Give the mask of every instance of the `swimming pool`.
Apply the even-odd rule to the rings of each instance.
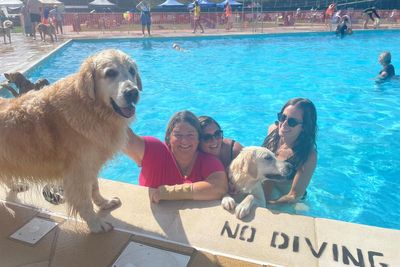
[[[381,51],[388,50],[392,52],[394,66],[400,66],[400,31],[371,31],[356,33],[341,40],[327,33],[289,34],[237,37],[215,37],[138,40],[129,39],[80,41],[72,42],[42,62],[29,72],[29,77],[33,80],[44,77],[53,82],[75,71],[86,56],[105,48],[119,48],[134,57],[138,63],[144,85],[144,89],[137,113],[137,118],[132,127],[139,135],[152,135],[162,139],[168,121],[174,112],[187,108],[198,115],[211,115],[220,122],[226,136],[233,138],[245,145],[261,145],[269,125],[275,121],[276,113],[289,98],[300,96],[310,98],[317,106],[319,130],[317,142],[319,155],[318,165],[308,190],[308,197],[305,203],[311,208],[307,211],[298,211],[299,214],[327,218],[396,229],[400,229],[399,202],[400,178],[400,82],[392,82],[377,86],[373,80],[381,68],[376,59]],[[101,177],[136,184],[139,170],[130,159],[120,154],[101,171]],[[171,48],[173,42],[179,43],[187,52],[178,52]]]

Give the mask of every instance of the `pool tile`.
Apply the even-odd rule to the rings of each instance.
[[[108,180],[100,179],[100,190],[105,197],[118,196],[121,200],[122,206],[112,211],[109,215],[105,211],[105,219],[113,224],[117,228],[122,228],[144,234],[149,234],[163,238],[167,238],[166,234],[176,218],[179,214],[179,207],[183,205],[184,202],[164,201],[159,204],[150,203],[147,188],[137,186],[129,184],[123,183],[124,186],[115,187],[115,182]]]
[[[90,266],[103,267],[110,266],[115,260],[128,242],[132,234],[117,231],[113,231],[102,234],[90,234],[86,224],[73,221],[68,221],[59,227],[58,237],[52,261],[51,266],[69,267],[70,266]]]
[[[1,240],[0,245],[0,266],[23,266],[28,265],[28,266],[46,262],[49,258],[51,254],[51,250],[55,237],[55,228],[46,235],[35,245],[31,245],[8,238],[13,233],[33,218],[39,214],[37,211],[9,204],[7,204],[15,213],[15,217],[12,217],[4,208],[0,206],[0,236]]]

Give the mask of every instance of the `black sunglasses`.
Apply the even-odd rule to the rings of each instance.
[[[280,113],[277,113],[277,118],[280,123],[284,123],[287,119],[287,123],[289,127],[295,127],[299,124],[302,124],[302,122],[299,122],[297,119],[288,117],[284,114]]]
[[[212,140],[213,139],[221,139],[223,136],[223,131],[221,130],[217,130],[213,133],[215,134],[203,134],[201,137],[202,140],[206,142],[208,142]]]

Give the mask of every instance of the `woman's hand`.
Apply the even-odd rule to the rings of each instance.
[[[153,189],[155,188],[149,188],[149,193],[150,199],[152,203],[156,203],[158,204],[160,200],[160,192],[159,188]]]

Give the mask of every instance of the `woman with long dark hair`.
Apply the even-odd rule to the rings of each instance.
[[[278,182],[268,181],[264,183],[264,191],[269,204],[274,204],[295,202],[305,197],[307,188],[316,167],[317,159],[316,143],[317,123],[317,117],[315,105],[309,99],[303,98],[293,98],[288,101],[277,115],[277,121],[268,128],[268,135],[263,142],[263,146],[271,150],[279,160],[284,160],[292,164],[293,168],[292,174],[287,178],[287,182]]]

